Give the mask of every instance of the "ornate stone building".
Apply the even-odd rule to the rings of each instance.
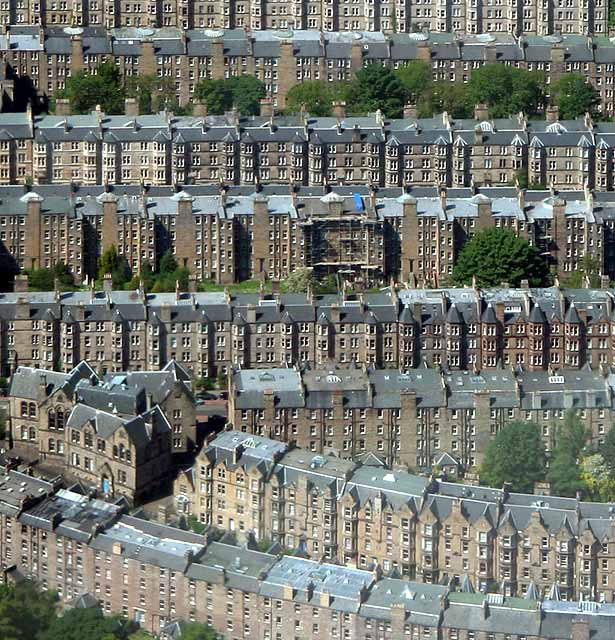
[[[606,371],[578,370],[540,371],[522,368],[460,371],[421,368],[403,372],[393,369],[342,368],[333,364],[325,364],[300,372],[294,369],[241,369],[232,376],[229,409],[229,423],[238,430],[296,444],[316,454],[328,454],[351,459],[372,452],[388,464],[400,464],[422,470],[437,467],[442,456],[446,455],[461,469],[479,468],[490,440],[510,420],[529,420],[539,425],[547,451],[554,447],[558,428],[568,411],[578,411],[591,434],[591,441],[597,444],[603,441],[613,421],[613,390]]]
[[[168,187],[39,185],[33,188],[5,187],[0,212],[0,263],[7,273],[17,273],[19,269],[49,268],[60,262],[68,266],[78,282],[97,277],[97,256],[114,245],[136,275],[146,262],[154,268],[168,249],[172,250],[180,266],[190,269],[193,290],[200,279],[225,284],[256,278],[282,280],[301,267],[311,268],[318,278],[337,275],[366,287],[387,285],[391,280],[442,287],[450,282],[456,260],[465,243],[479,231],[494,227],[510,230],[538,248],[559,278],[566,278],[582,266],[584,257],[590,254],[601,274],[615,278],[615,207],[609,194],[589,191],[526,191],[509,187],[457,189],[426,187],[376,189],[363,186],[312,187],[274,186],[253,189],[188,186],[178,192]],[[131,310],[140,319],[137,304],[140,298],[133,296]],[[110,306],[115,297],[107,290]]]
[[[276,553],[276,546],[267,554],[245,545],[232,545],[228,539],[216,542],[214,530],[200,535],[126,515],[121,506],[91,499],[12,470],[0,480],[0,521],[4,534],[0,542],[0,555],[4,580],[11,581],[22,575],[33,579],[44,589],[53,589],[67,606],[99,605],[105,613],[116,613],[133,620],[166,640],[174,638],[179,620],[206,622],[230,640],[277,640],[301,637],[368,640],[397,640],[401,638],[457,640],[610,640],[613,606],[608,602],[565,602],[570,591],[553,586],[544,600],[538,600],[538,587],[528,588],[525,600],[497,593],[475,594],[469,577],[446,586],[386,575],[379,566],[366,570]],[[568,557],[563,550],[564,534],[555,537],[531,526],[525,530],[536,537],[529,550],[535,561],[545,552],[551,558]],[[611,531],[599,543],[591,543],[583,561],[593,565],[613,543]],[[450,516],[451,540],[458,536],[460,516]],[[603,521],[594,514],[588,522],[595,528]],[[431,499],[450,503],[450,497],[431,495]],[[244,461],[230,467],[239,473]],[[549,549],[540,551],[545,536]],[[523,501],[532,496],[509,497]],[[504,506],[522,512],[525,508]],[[605,532],[612,526],[607,518]]]
[[[121,495],[138,502],[169,479],[172,466],[172,455],[192,450],[196,440],[196,423],[194,401],[187,373],[175,363],[170,363],[161,371],[122,374],[116,373],[102,381],[84,360],[69,373],[21,367],[13,374],[9,394],[9,420],[13,453],[44,467],[57,469],[108,496]]]
[[[268,99],[263,110],[284,109],[287,91],[298,83],[309,80],[332,82],[351,80],[364,65],[375,63],[397,69],[419,59],[431,65],[434,80],[467,82],[474,70],[496,62],[543,73],[548,87],[569,72],[581,73],[596,87],[600,95],[600,109],[607,118],[615,115],[612,78],[615,61],[615,44],[605,37],[590,37],[576,33],[606,34],[607,5],[593,13],[588,6],[605,0],[591,0],[583,11],[583,32],[575,24],[573,7],[540,9],[541,16],[561,22],[562,35],[545,35],[551,28],[538,27],[530,20],[523,29],[528,35],[514,37],[508,28],[500,29],[485,23],[466,36],[456,19],[451,25],[435,16],[451,8],[455,12],[465,11],[461,3],[442,3],[437,10],[422,3],[411,3],[410,9],[434,15],[424,17],[432,32],[404,34],[399,26],[396,33],[373,32],[355,25],[358,19],[348,17],[345,24],[334,27],[337,31],[289,30],[274,27],[269,31],[236,29],[218,30],[206,25],[186,31],[173,27],[154,29],[130,26],[106,30],[101,27],[72,28],[11,25],[0,38],[0,53],[6,64],[5,79],[0,81],[9,109],[13,99],[20,105],[24,98],[20,92],[24,85],[31,86],[42,99],[53,98],[72,73],[81,70],[91,71],[106,60],[113,59],[125,77],[155,75],[175,85],[176,98],[182,107],[194,103],[195,84],[204,79],[216,79],[247,74],[256,76],[265,83]],[[483,11],[494,14],[503,12],[490,1],[470,9],[475,16]],[[65,111],[67,103],[55,101],[57,113]],[[130,102],[129,111],[133,116],[138,110],[136,100]],[[370,12],[376,12],[387,3],[366,6]],[[592,28],[591,22],[599,13],[603,22]],[[523,13],[532,13],[531,3],[525,3]],[[362,6],[347,7],[353,13],[363,10]],[[202,113],[202,106],[194,104],[196,114]],[[569,25],[564,25],[564,14],[570,17]],[[139,20],[147,17],[139,10]],[[141,6],[131,2],[130,8]],[[413,28],[406,22],[406,31]],[[398,25],[404,20],[397,16]],[[115,9],[114,16],[122,15]]]
[[[174,487],[179,508],[196,515],[204,523],[235,532],[240,538],[253,535],[259,540],[270,539],[319,561],[331,561],[362,569],[378,569],[425,583],[472,584],[482,591],[498,586],[506,596],[545,597],[552,592],[567,600],[597,598],[612,602],[614,595],[611,571],[613,526],[609,506],[583,503],[573,499],[512,494],[506,486],[501,490],[431,480],[402,471],[383,468],[374,455],[358,463],[287,446],[263,437],[232,431],[222,433],[201,451],[194,466],[179,476]]]
[[[246,368],[273,368],[309,364],[325,367],[332,359],[347,367],[351,362],[404,372],[419,367],[485,371],[519,366],[529,371],[580,370],[588,366],[595,371],[615,365],[615,344],[613,340],[613,298],[609,289],[517,289],[503,288],[482,290],[468,287],[460,289],[386,289],[378,293],[326,295],[284,294],[177,293],[145,294],[141,292],[0,293],[0,367],[9,376],[19,365],[71,371],[83,358],[103,373],[158,370],[174,359],[195,376],[217,376],[235,366]]]
[[[116,29],[120,31],[122,27],[137,28],[145,37],[152,28],[227,30],[243,29],[256,33],[265,29],[279,30],[281,38],[291,36],[292,30],[353,31],[381,31],[387,33],[416,33],[422,31],[480,34],[494,33],[501,34],[607,34],[609,5],[601,0],[594,0],[586,5],[579,3],[566,4],[554,2],[547,7],[535,2],[528,5],[516,0],[508,0],[504,3],[487,2],[479,6],[469,3],[439,2],[437,7],[394,0],[388,0],[369,8],[342,0],[332,3],[316,0],[290,7],[276,0],[256,3],[250,0],[235,0],[227,5],[217,0],[176,0],[163,4],[148,1],[114,3],[109,0],[93,0],[84,6],[73,0],[64,4],[45,3],[38,5],[32,0],[21,3],[9,0],[0,9],[0,23],[8,25],[43,25],[53,32],[65,28],[74,36],[79,37],[81,27]]]

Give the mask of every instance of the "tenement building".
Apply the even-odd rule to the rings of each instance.
[[[437,31],[462,31],[455,21],[450,26],[435,17],[450,4],[455,12],[464,11],[463,3],[440,3],[437,10],[423,3],[410,3],[411,10],[434,14],[432,18],[445,26],[431,25],[431,33],[399,33],[401,18],[397,17],[397,33],[368,32],[355,25],[347,32],[274,30],[264,31],[197,29],[124,27],[116,29],[63,27],[11,26],[0,37],[0,52],[6,65],[4,86],[8,105],[13,98],[21,105],[25,98],[23,86],[31,87],[42,99],[54,97],[70,75],[80,70],[92,71],[105,60],[114,60],[124,77],[157,75],[175,85],[176,98],[182,107],[193,103],[195,87],[201,79],[216,79],[247,74],[256,76],[264,82],[269,100],[267,108],[284,109],[287,91],[304,80],[350,81],[361,68],[372,63],[398,69],[418,59],[431,65],[434,80],[467,82],[474,70],[496,62],[543,73],[548,87],[568,72],[582,73],[600,93],[599,109],[607,116],[614,116],[613,73],[615,62],[615,44],[606,37],[606,27],[599,23],[592,29],[592,4],[604,3],[603,20],[607,17],[606,0],[591,0],[583,10],[583,28],[599,35],[532,35],[517,37],[484,24],[477,30],[495,32],[462,36]],[[553,16],[562,24],[564,13],[572,17],[576,11],[571,8],[540,7],[540,15]],[[473,15],[485,11],[495,16],[505,10],[490,0],[471,7]],[[533,1],[524,3],[523,13],[532,13]],[[561,31],[577,31],[576,25],[561,25]],[[387,3],[366,6],[370,12],[377,11]],[[530,25],[523,29],[530,34],[542,30]],[[64,111],[66,104],[56,101],[56,111]],[[350,7],[352,13],[362,11],[363,4]],[[139,20],[146,17],[140,8],[136,13]],[[570,0],[569,4],[581,6],[577,0]],[[131,101],[131,114],[138,105]],[[129,7],[140,7],[139,3],[129,3]],[[121,15],[116,7],[112,16]],[[196,113],[203,108],[194,104]]]
[[[471,287],[458,289],[385,289],[378,293],[326,295],[302,294],[158,293],[146,294],[141,291],[0,293],[0,365],[4,374],[11,375],[18,367],[55,368],[69,373],[83,358],[104,375],[127,370],[150,371],[162,369],[170,360],[176,360],[194,376],[216,376],[238,366],[244,369],[313,365],[324,369],[332,359],[347,367],[350,363],[405,372],[420,367],[486,371],[519,366],[528,371],[599,369],[615,365],[615,317],[613,313],[613,295],[609,289],[481,289]]]
[[[574,499],[517,494],[502,490],[437,481],[380,466],[375,458],[365,458],[363,464],[292,448],[273,440],[234,431],[223,432],[200,453],[193,468],[181,473],[175,484],[178,507],[217,528],[235,531],[239,539],[252,536],[261,541],[273,540],[288,550],[321,562],[336,562],[348,567],[377,571],[425,583],[472,584],[478,590],[501,589],[506,596],[544,597],[555,592],[564,600],[583,599],[613,602],[615,585],[610,567],[614,561],[612,506],[584,503]]]
[[[94,500],[13,471],[3,476],[0,485],[0,517],[3,533],[0,549],[3,577],[8,581],[24,576],[34,579],[45,589],[53,589],[65,604],[97,602],[105,613],[116,613],[139,622],[146,630],[173,639],[177,619],[208,623],[230,640],[280,640],[284,638],[333,638],[337,640],[434,640],[611,640],[612,588],[597,586],[596,592],[605,593],[605,602],[571,601],[572,591],[554,581],[543,601],[535,582],[523,599],[502,593],[476,594],[471,579],[464,577],[460,586],[432,584],[386,574],[378,563],[368,570],[286,555],[265,553],[214,539],[212,530],[204,536],[128,516],[120,506]],[[582,565],[597,567],[583,576],[607,575],[600,562],[612,562],[613,533],[610,519],[587,511],[590,506],[579,503],[570,526],[576,531],[578,521],[583,529]],[[551,511],[547,508],[505,506],[522,514],[521,519],[528,523],[527,511],[537,518],[526,546],[518,549],[539,561],[542,555],[574,562],[575,555],[564,552],[565,536],[543,527],[539,514]],[[517,554],[517,546],[526,544],[516,531],[501,553]],[[523,504],[534,499],[530,496],[509,496]],[[430,500],[455,501],[443,495],[431,495]],[[239,473],[242,463],[227,467]],[[570,548],[578,549],[574,537]],[[590,594],[589,587],[577,592]]]
[[[602,442],[615,417],[613,380],[605,371],[582,370],[536,371],[521,369],[494,369],[482,372],[420,368],[402,373],[393,369],[342,368],[331,364],[322,368],[310,368],[302,372],[292,369],[241,369],[232,376],[229,411],[229,421],[235,429],[297,444],[308,451],[350,458],[374,453],[388,464],[402,464],[417,469],[428,469],[439,465],[443,455],[456,470],[480,466],[490,440],[509,420],[530,420],[539,425],[547,451],[554,447],[557,429],[568,411],[579,411],[594,443]]]
[[[289,8],[277,0],[266,1],[236,0],[225,4],[219,0],[176,0],[162,4],[149,0],[115,3],[110,0],[94,0],[84,5],[74,0],[62,3],[9,0],[0,8],[0,23],[7,25],[33,25],[47,27],[51,30],[67,29],[73,35],[80,35],[82,27],[115,29],[132,28],[143,36],[152,35],[152,28],[177,30],[208,29],[220,38],[226,30],[244,29],[257,34],[263,29],[280,30],[282,38],[289,37],[293,30],[320,30],[324,32],[357,31],[396,33],[415,33],[420,30],[477,34],[489,33],[510,34],[608,34],[609,4],[603,0],[593,0],[587,3],[576,1],[571,3],[555,2],[545,5],[538,2],[524,3],[519,0],[508,0],[502,3],[488,2],[476,5],[469,2],[456,3],[451,0],[439,3],[437,8],[395,0],[389,0],[370,6],[339,0],[330,3],[325,0],[311,0]]]
[[[109,116],[97,110],[87,115],[50,115],[33,118],[31,113],[0,114],[1,185],[116,185],[116,189],[139,186],[189,185],[236,186],[287,185],[296,189],[307,186],[434,187],[504,187],[520,182],[536,189],[577,190],[589,188],[599,192],[614,191],[615,123],[593,121],[590,116],[570,121],[559,120],[556,107],[549,109],[546,120],[527,120],[522,113],[506,119],[491,119],[487,109],[478,104],[473,119],[453,119],[446,113],[422,120],[409,108],[405,119],[388,119],[379,111],[367,117],[345,117],[343,105],[338,104],[335,117],[313,118],[306,113],[295,116],[257,116],[245,118],[233,111],[221,116],[175,116],[171,114]]]
[[[84,360],[68,373],[20,366],[12,376],[9,392],[9,415],[12,452],[45,468],[58,469],[109,496],[123,495],[131,501],[138,501],[169,479],[172,466],[172,455],[192,450],[196,439],[196,423],[194,402],[187,374],[178,364],[171,362],[160,371],[115,373],[101,379]]]
[[[203,279],[225,285],[253,278],[283,280],[300,268],[311,268],[318,279],[337,274],[364,287],[382,286],[393,280],[413,284],[446,287],[461,249],[479,231],[493,227],[512,231],[539,249],[554,273],[563,279],[578,270],[587,254],[597,263],[598,272],[615,279],[615,203],[610,194],[590,191],[526,191],[512,187],[485,188],[480,190],[426,187],[380,189],[358,186],[312,187],[223,188],[211,186],[189,186],[179,191],[168,187],[38,185],[34,187],[3,187],[0,208],[0,264],[6,274],[17,273],[20,269],[49,268],[61,262],[67,265],[79,284],[98,276],[97,256],[114,246],[136,276],[146,262],[153,268],[170,248],[181,266],[191,271],[193,289]],[[115,302],[139,304],[140,297],[107,292],[109,310]]]

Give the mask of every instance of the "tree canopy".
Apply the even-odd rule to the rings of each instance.
[[[317,285],[317,281],[314,276],[312,270],[308,268],[298,268],[292,273],[281,283],[281,287],[284,292],[291,293],[305,293],[309,287],[313,287]]]
[[[601,284],[601,268],[599,258],[590,254],[585,254],[581,260],[577,269],[568,276],[563,284],[567,287],[572,288],[583,288],[587,280],[592,288],[599,288]]]
[[[49,291],[54,289],[56,281],[57,280],[60,290],[64,291],[74,289],[74,278],[65,263],[60,261],[50,268],[33,269],[25,272],[28,276],[28,286],[30,291]]]
[[[571,74],[569,73],[564,75],[558,80],[551,85],[550,92],[552,102],[559,107],[559,115],[561,119],[573,119],[588,113],[592,113],[599,102],[599,95],[597,91],[589,81],[581,74]]]
[[[129,265],[125,257],[119,255],[115,245],[110,245],[107,250],[103,253],[99,259],[99,267],[98,278],[102,281],[107,274],[111,274],[114,288],[121,289],[130,280],[131,274]]]
[[[468,95],[467,85],[460,83],[451,83],[444,81],[440,81],[433,83],[430,89],[419,102],[419,115],[423,117],[429,117],[435,113],[446,112],[454,118],[464,118],[473,116],[473,106],[470,102]]]
[[[105,617],[99,607],[79,609],[70,609],[54,619],[45,631],[39,635],[39,640],[127,640],[137,626],[117,616],[111,616]]]
[[[547,479],[551,484],[552,492],[556,495],[575,497],[576,493],[583,490],[585,486],[581,476],[581,454],[589,438],[590,434],[578,415],[571,411],[566,413],[564,423],[556,429],[555,438],[555,445],[551,457]]]
[[[349,109],[353,113],[367,113],[381,110],[385,116],[392,118],[398,118],[402,116],[403,108],[406,98],[406,89],[397,75],[390,68],[375,64],[370,64],[358,71],[349,91],[350,97]]]
[[[480,472],[481,481],[485,482],[488,486],[501,487],[505,481],[511,484],[513,491],[528,493],[533,492],[535,482],[543,480],[545,475],[546,454],[539,426],[532,422],[516,421],[505,425],[488,445]]]
[[[32,582],[25,582],[15,586],[7,585],[0,585],[0,637],[4,640],[30,640],[38,638],[42,632],[49,626],[55,617],[56,597],[50,593],[39,593]]]
[[[181,111],[177,99],[175,85],[175,81],[169,76],[160,77],[154,74],[148,75],[130,76],[126,78],[125,89],[125,96],[131,98],[137,99],[140,114],[157,113],[165,108],[176,113]]]
[[[220,115],[235,108],[243,115],[257,115],[260,111],[260,100],[266,96],[265,84],[254,76],[243,75],[226,79],[206,79],[199,82],[195,88],[194,97],[207,105],[208,112]]]
[[[406,95],[406,101],[410,101],[415,104],[419,102],[432,85],[432,69],[430,64],[423,60],[414,60],[396,70],[396,74],[405,89]]]
[[[215,632],[215,630],[208,626],[198,623],[190,623],[188,624],[182,624],[182,640],[220,640],[221,636]]]
[[[530,286],[540,286],[548,280],[548,265],[536,248],[510,231],[497,228],[492,228],[479,232],[463,247],[453,271],[453,282],[462,285],[470,285],[474,276],[479,286],[498,286],[503,282],[507,282],[514,286],[519,286],[522,279],[528,279]]]
[[[309,80],[304,82],[297,84],[288,91],[286,98],[286,112],[291,114],[300,112],[303,104],[308,112],[311,116],[321,117],[331,116],[333,102],[338,101],[348,102],[350,85],[349,83],[331,83],[319,80]]]
[[[57,597],[51,592],[39,591],[34,582],[27,581],[14,585],[0,585],[0,640],[153,640],[153,636],[138,627],[136,623],[118,615],[104,616],[100,608],[96,607],[59,610]],[[184,632],[183,639],[192,640],[222,640],[222,636],[218,634],[208,625],[197,623],[186,623],[181,625]]]
[[[484,66],[473,71],[468,84],[468,98],[471,104],[485,104],[489,107],[490,117],[503,118],[521,111],[531,115],[536,114],[541,108],[544,102],[544,77],[537,72],[532,72],[498,63]]]
[[[57,97],[69,99],[72,113],[82,114],[91,112],[98,104],[106,114],[122,114],[124,110],[124,104],[125,94],[121,75],[117,66],[111,60],[98,65],[93,73],[82,71],[76,73],[67,79],[65,89],[57,93]]]

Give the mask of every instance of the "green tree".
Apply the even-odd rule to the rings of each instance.
[[[60,617],[53,620],[47,629],[39,635],[38,640],[105,640],[110,639],[124,640],[129,637],[132,626],[118,616],[111,616],[105,617],[99,607],[82,609],[69,609]]]
[[[54,266],[52,270],[54,278],[54,280],[57,279],[59,286],[61,290],[69,290],[75,287],[74,278],[67,265],[63,262],[59,260]]]
[[[76,73],[67,79],[64,91],[58,92],[57,97],[66,98],[70,101],[71,111],[78,114],[88,113],[99,104],[104,113],[111,114],[121,114],[124,110],[125,93],[120,72],[112,60],[99,64],[92,73],[81,71]]]
[[[114,288],[122,288],[130,279],[131,275],[129,266],[125,258],[119,255],[115,245],[111,245],[102,255],[99,259],[99,268],[98,277],[101,281],[107,274],[111,274]]]
[[[591,499],[598,501],[615,501],[615,476],[603,457],[599,452],[581,459],[581,472],[580,477]]]
[[[325,294],[334,294],[338,293],[339,287],[337,278],[335,274],[329,274],[326,278],[318,280],[314,289],[314,293]]]
[[[566,413],[564,423],[557,428],[555,436],[555,446],[551,457],[547,479],[551,483],[553,494],[570,497],[574,497],[578,491],[582,491],[586,487],[581,477],[581,454],[586,444],[590,434],[577,414],[571,411]]]
[[[182,624],[182,640],[221,640],[221,636],[213,629],[207,625],[198,623]]]
[[[490,110],[490,116],[502,118],[522,111],[526,114],[534,115],[539,111],[544,101],[544,79],[540,74],[497,63],[484,66],[474,71],[468,83],[468,97],[472,104],[487,104]]]
[[[243,75],[242,76],[232,77],[227,80],[229,87],[233,103],[240,114],[248,116],[251,115],[258,115],[260,112],[260,100],[266,96],[266,91],[264,83],[253,75]]]
[[[293,272],[281,283],[281,287],[284,292],[291,293],[305,293],[309,287],[316,287],[318,284],[311,269],[307,268],[298,268]]]
[[[611,474],[615,475],[615,428],[612,427],[605,436],[604,441],[599,447],[599,452],[602,456]]]
[[[168,249],[164,254],[160,262],[159,272],[161,276],[166,276],[171,275],[178,269],[178,265],[172,250]]]
[[[506,282],[518,287],[522,279],[528,279],[531,286],[540,286],[548,280],[548,266],[536,248],[510,231],[496,228],[480,231],[463,247],[453,271],[453,282],[462,285],[470,285],[474,276],[481,287],[499,286],[502,282]]]
[[[266,96],[265,85],[255,76],[242,76],[216,80],[208,79],[200,81],[195,88],[195,98],[204,102],[207,106],[208,112],[219,115],[229,111],[234,107],[243,115],[257,115],[260,110],[260,99]]]
[[[173,111],[177,111],[179,106],[177,99],[174,80],[168,76],[160,77],[154,74],[149,74],[142,76],[129,76],[126,80],[126,97],[138,99],[139,113],[145,114],[156,113],[166,108]]]
[[[101,256],[99,259],[99,278],[104,278],[105,275],[113,272],[119,265],[119,256],[115,245],[111,245]]]
[[[406,99],[418,104],[419,100],[430,90],[433,83],[431,65],[427,62],[423,60],[413,60],[407,65],[396,70],[395,73],[404,87],[406,92]]]
[[[194,94],[195,99],[201,101],[207,105],[208,113],[219,115],[223,114],[231,109],[233,105],[231,93],[227,83],[223,80],[204,79],[196,84]]]
[[[56,280],[61,291],[70,290],[74,288],[74,279],[68,268],[62,261],[55,264],[53,268],[49,268],[33,269],[25,272],[28,276],[28,286],[30,291],[50,291],[54,289]]]
[[[437,113],[446,112],[454,118],[465,118],[472,117],[473,107],[468,96],[468,90],[466,84],[459,82],[452,83],[444,81],[438,81],[433,84],[431,89],[423,98],[419,100],[419,115],[429,117]]]
[[[550,93],[552,102],[559,107],[559,114],[561,119],[573,119],[588,113],[592,113],[599,102],[599,95],[597,91],[590,82],[586,81],[585,77],[580,74],[573,74],[567,73],[551,85]]]
[[[43,268],[41,269],[33,269],[27,272],[28,278],[28,288],[32,291],[52,291],[54,288],[54,278],[53,271],[48,268]]]
[[[586,253],[581,260],[577,269],[565,280],[564,285],[571,288],[583,288],[587,279],[592,288],[596,288],[600,287],[600,280],[601,272],[600,261],[596,257]]]
[[[501,487],[505,481],[511,483],[513,491],[528,493],[533,491],[535,482],[543,480],[545,476],[546,456],[539,426],[532,422],[516,421],[510,423],[503,427],[489,444],[486,451],[484,461],[480,471],[481,480],[489,486]]]
[[[32,640],[39,637],[40,633],[48,627],[56,617],[56,599],[54,595],[48,592],[39,592],[32,582],[26,581],[15,586],[5,585],[0,585],[0,638],[14,640]]]
[[[378,64],[370,64],[357,72],[355,80],[350,91],[350,112],[355,113],[364,113],[373,112],[380,109],[386,117],[393,118],[401,117],[406,96],[406,91],[402,83],[393,70]]]
[[[148,260],[144,261],[141,266],[140,273],[134,275],[127,287],[131,290],[137,289],[142,283],[146,291],[151,291],[155,283],[157,276]]]
[[[321,117],[331,116],[332,110],[332,105],[334,101],[348,101],[351,83],[329,83],[325,81],[315,80],[309,80],[295,85],[288,92],[286,98],[286,113],[291,114],[295,114],[300,112],[303,104],[310,116]]]

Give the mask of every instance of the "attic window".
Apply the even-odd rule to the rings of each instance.
[[[558,122],[556,122],[551,124],[546,127],[546,131],[549,133],[555,133],[560,134],[568,131],[567,130],[563,125],[562,125]]]

